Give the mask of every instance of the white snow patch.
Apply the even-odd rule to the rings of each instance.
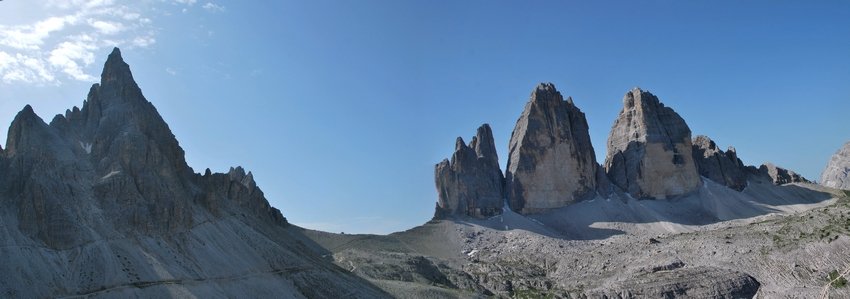
[[[546,226],[544,224],[536,219],[529,217],[528,217],[530,220],[542,226]]]
[[[87,154],[91,154],[92,144],[90,143],[84,143],[81,141],[79,141],[79,143],[82,149],[86,151]]]
[[[468,254],[467,252],[467,256],[471,257],[475,255],[478,251],[477,249],[475,249],[471,250]]]
[[[109,173],[101,178],[101,180],[105,180],[111,177],[120,173],[120,171],[114,170]]]

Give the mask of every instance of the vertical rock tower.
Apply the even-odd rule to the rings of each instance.
[[[487,123],[478,128],[476,135],[467,146],[460,136],[456,141],[455,151],[450,161],[446,158],[435,166],[435,180],[438,193],[438,199],[434,219],[440,219],[455,216],[469,216],[481,218],[501,214],[503,203],[503,188],[504,180],[499,164],[491,128]]]
[[[552,83],[541,83],[534,90],[515,126],[509,144],[509,158],[506,171],[506,193],[511,209],[524,214],[541,212],[549,209],[558,208],[595,196],[596,186],[596,174],[598,166],[590,139],[585,115],[574,104],[571,98],[565,100]]]
[[[650,198],[661,199],[690,193],[699,188],[701,182],[692,155],[691,131],[683,119],[672,109],[663,105],[655,95],[635,87],[626,94],[623,100],[624,106],[614,123],[608,139],[607,155],[604,167],[612,183],[636,198]]]

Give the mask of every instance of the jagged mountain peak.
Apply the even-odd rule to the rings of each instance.
[[[508,162],[506,172],[506,196],[512,210],[522,213],[535,213],[557,208],[592,197],[596,187],[596,173],[597,165],[593,148],[590,140],[588,126],[584,113],[575,106],[571,98],[566,101],[552,83],[540,83],[533,91],[513,130],[509,144]]]
[[[101,85],[107,85],[113,83],[117,83],[122,84],[131,83],[135,84],[129,65],[124,61],[119,48],[115,47],[108,57],[104,65],[101,76]]]
[[[532,92],[531,96],[530,101],[546,101],[548,102],[563,101],[563,97],[557,89],[553,83],[547,82],[543,82],[538,84]]]
[[[605,166],[606,172],[613,183],[636,198],[663,198],[687,194],[696,190],[701,183],[692,155],[692,142],[690,129],[682,117],[669,107],[665,107],[655,95],[634,87],[624,95],[622,108],[609,133]]]
[[[470,144],[470,147],[474,149],[478,157],[485,157],[491,160],[495,163],[498,163],[498,157],[494,141],[492,130],[489,124],[485,123],[478,128],[475,137],[474,135],[473,140]]]
[[[11,156],[20,150],[24,150],[26,148],[36,146],[33,142],[32,138],[36,135],[44,134],[47,127],[47,125],[42,118],[38,116],[30,105],[26,105],[23,109],[16,114],[8,131],[6,145],[6,153]]]
[[[441,218],[459,216],[488,217],[500,213],[503,201],[503,176],[499,166],[491,129],[488,124],[483,124],[477,130],[468,146],[461,137],[456,137],[455,150],[450,160],[444,159],[435,166],[435,180],[438,193],[438,200],[434,218]]]

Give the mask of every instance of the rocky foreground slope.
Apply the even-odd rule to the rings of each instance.
[[[306,235],[328,250],[335,263],[370,281],[399,298],[472,298],[481,297],[552,298],[817,298],[829,281],[829,272],[845,270],[850,264],[850,224],[850,198],[842,192],[809,184],[775,185],[770,181],[751,182],[746,191],[739,192],[709,181],[690,196],[678,199],[640,200],[597,199],[583,202],[543,214],[521,215],[510,210],[489,219],[435,220],[419,227],[385,236],[365,235],[342,235],[306,230]],[[847,288],[830,289],[833,299],[850,296]]]
[[[93,297],[206,297],[359,297],[364,298],[387,297],[386,293],[320,257],[316,245],[288,223],[278,210],[270,206],[250,173],[237,166],[226,173],[195,173],[186,163],[183,150],[152,104],[146,100],[117,48],[107,58],[99,83],[92,86],[81,109],[76,107],[46,123],[28,106],[18,113],[10,127],[5,149],[0,150],[0,274],[0,298]]]

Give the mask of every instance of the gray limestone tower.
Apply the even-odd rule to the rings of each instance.
[[[635,88],[628,92],[623,99],[623,107],[613,125],[608,139],[607,154],[604,167],[612,183],[635,198],[650,198],[661,199],[686,194],[697,190],[700,186],[701,180],[692,155],[691,131],[685,122],[673,109],[666,107],[651,93]]]
[[[550,209],[559,208],[595,196],[597,182],[596,175],[598,166],[590,139],[585,115],[574,104],[571,98],[565,100],[552,83],[542,83],[536,87],[518,120],[512,134],[509,145],[509,158],[506,171],[506,194],[511,209],[524,214],[542,212]]]
[[[468,145],[459,136],[456,141],[455,151],[450,161],[445,159],[435,166],[435,181],[438,194],[438,200],[434,218],[439,219],[457,215],[481,218],[501,214],[503,205],[503,190],[504,180],[499,165],[491,128],[487,123],[478,128],[477,132]]]

